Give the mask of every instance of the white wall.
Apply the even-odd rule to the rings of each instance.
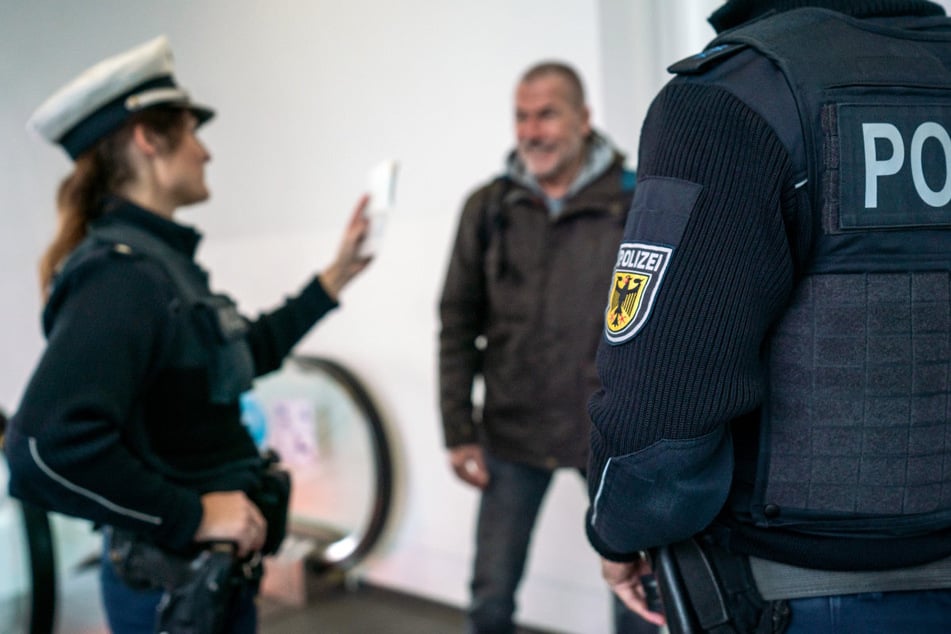
[[[208,170],[213,200],[181,213],[180,220],[200,226],[207,236],[199,257],[213,272],[213,284],[232,293],[251,314],[277,302],[329,259],[347,214],[363,186],[366,169],[383,158],[398,157],[403,164],[398,203],[377,261],[345,294],[343,309],[329,317],[304,340],[299,351],[341,359],[362,376],[387,414],[397,444],[404,492],[388,540],[362,571],[371,581],[461,605],[465,602],[476,496],[450,476],[441,443],[436,400],[436,301],[461,201],[468,190],[497,171],[511,142],[511,93],[519,72],[539,58],[558,57],[576,64],[586,79],[595,120],[634,158],[636,138],[650,98],[664,81],[663,67],[699,47],[712,33],[702,18],[715,2],[596,0],[484,0],[475,4],[434,0],[167,0],[163,1],[89,0],[82,2],[0,0],[0,206],[5,228],[0,235],[0,294],[5,298],[0,343],[0,405],[13,408],[42,345],[34,263],[52,233],[54,185],[70,168],[64,155],[27,135],[22,124],[45,96],[88,64],[161,33],[168,33],[177,56],[179,81],[199,99],[218,108],[219,116],[202,134],[215,157]],[[543,515],[522,595],[522,618],[535,625],[571,632],[608,632],[608,602],[594,555],[583,538],[584,491],[576,475],[559,475]],[[702,29],[679,30],[681,21]]]

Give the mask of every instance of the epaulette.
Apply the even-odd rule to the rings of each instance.
[[[123,243],[113,243],[112,248],[113,252],[118,253],[124,255],[131,255],[135,252],[133,248],[127,244]]]
[[[717,45],[675,63],[667,68],[669,73],[681,75],[695,75],[704,73],[710,68],[748,46],[743,43],[730,43]]]

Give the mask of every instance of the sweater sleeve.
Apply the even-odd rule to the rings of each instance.
[[[133,412],[140,406],[142,390],[172,336],[171,293],[160,269],[137,258],[110,252],[88,260],[68,276],[54,294],[47,312],[47,344],[11,423],[5,448],[10,468],[10,494],[50,510],[151,535],[157,542],[178,549],[190,543],[200,522],[202,512],[199,494],[170,482],[146,466],[122,441],[125,422],[134,418]]]
[[[247,338],[254,359],[256,375],[261,375],[278,369],[285,358],[293,348],[324,315],[338,306],[337,302],[330,298],[320,283],[319,278],[315,276],[297,296],[289,298],[276,310],[261,315],[251,323]]]
[[[477,434],[473,419],[473,405],[471,396],[474,379],[481,370],[482,353],[477,344],[477,339],[484,334],[488,298],[484,273],[482,224],[487,190],[483,188],[469,197],[463,209],[442,292],[439,307],[441,326],[439,337],[439,375],[440,405],[446,447],[452,447],[477,441]]]
[[[651,302],[638,309],[642,323],[632,336],[601,341],[597,364],[603,389],[592,398],[589,409],[593,421],[589,475],[590,506],[586,526],[590,542],[606,558],[626,560],[638,551],[684,539],[706,527],[721,509],[730,487],[734,462],[728,423],[756,411],[763,400],[765,375],[760,351],[769,327],[780,314],[793,289],[794,268],[784,219],[795,198],[791,166],[785,149],[766,122],[733,95],[719,88],[675,80],[658,95],[646,119],[640,145],[639,182],[622,243],[670,248],[670,257]]]

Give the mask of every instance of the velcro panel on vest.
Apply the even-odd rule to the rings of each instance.
[[[767,456],[768,480],[759,509],[768,524],[787,524],[818,514],[827,518],[843,515],[904,516],[927,513],[951,507],[951,438],[946,426],[951,388],[949,373],[951,320],[951,275],[946,272],[835,274],[805,278],[773,341],[770,363],[770,397],[763,423],[769,426]],[[836,528],[855,531],[871,528],[870,524],[852,526],[839,523]]]

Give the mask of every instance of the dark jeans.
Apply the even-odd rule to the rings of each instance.
[[[490,476],[490,485],[482,492],[476,532],[476,550],[473,577],[470,585],[472,597],[469,614],[468,632],[472,634],[510,634],[516,631],[513,619],[516,608],[515,595],[525,568],[531,537],[542,502],[552,479],[553,471],[501,460],[486,452],[485,457]],[[617,634],[656,634],[657,628],[639,618],[616,600],[615,618]],[[596,565],[596,556],[592,550],[592,565]]]
[[[104,554],[101,562],[100,573],[102,599],[111,634],[154,634],[158,604],[163,594],[161,590],[137,590],[129,587],[117,577],[108,558],[109,547],[108,540],[104,540]],[[257,630],[257,612],[254,600],[255,593],[247,587],[245,593],[236,603],[227,631],[231,634],[254,634]]]
[[[946,634],[951,631],[951,590],[932,591],[871,593],[790,600],[791,618],[787,634],[869,634],[873,633],[890,634]]]

